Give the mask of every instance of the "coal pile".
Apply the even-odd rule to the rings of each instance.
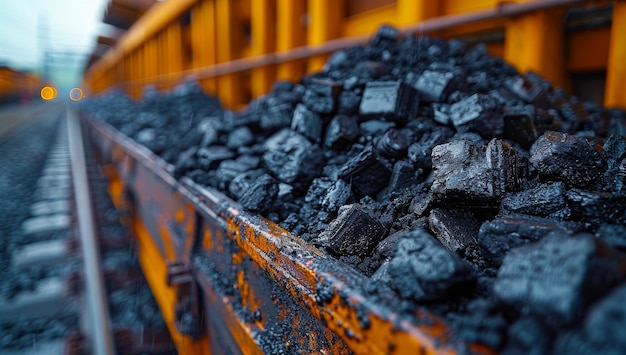
[[[252,212],[261,214],[372,278],[372,284],[392,288],[400,299],[414,305],[405,311],[412,315],[416,306],[424,307],[441,316],[455,329],[455,340],[480,343],[507,353],[542,353],[577,348],[626,352],[623,342],[606,341],[594,325],[616,329],[626,327],[626,317],[609,318],[622,296],[626,271],[626,190],[626,114],[577,100],[533,72],[522,74],[500,59],[488,55],[484,46],[427,38],[402,38],[398,30],[383,26],[365,47],[354,47],[332,54],[322,72],[303,77],[298,83],[277,82],[270,93],[252,102],[241,112],[223,111],[214,99],[202,98],[198,88],[186,83],[185,95],[175,93],[155,101],[150,97],[136,105],[116,93],[88,103],[85,109],[156,152],[175,167],[175,176],[186,176],[200,184],[220,189]]]

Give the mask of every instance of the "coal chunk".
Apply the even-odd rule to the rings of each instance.
[[[448,120],[457,130],[464,131],[473,131],[488,139],[494,137],[498,137],[502,136],[504,126],[502,109],[500,103],[494,98],[485,94],[475,94],[449,106]]]
[[[626,251],[626,225],[602,224],[595,233],[596,237],[602,240],[609,245],[617,249],[622,251]]]
[[[449,322],[453,325],[458,337],[469,343],[477,343],[485,345],[492,349],[499,349],[504,342],[506,331],[508,324],[507,320],[499,311],[499,307],[492,301],[488,299],[478,299],[468,303],[466,312],[462,314],[449,316]]]
[[[243,194],[247,191],[257,178],[264,174],[264,169],[256,169],[244,172],[236,176],[228,185],[228,190],[231,196],[237,199],[241,198]]]
[[[242,146],[246,146],[252,144],[254,141],[254,135],[250,128],[243,126],[244,127],[239,127],[233,130],[228,136],[226,146],[232,149],[236,149]]]
[[[538,138],[531,150],[532,155],[529,162],[537,169],[540,179],[544,181],[563,181],[569,186],[585,188],[590,188],[600,180],[607,167],[605,155],[601,148],[596,149],[591,143],[584,138],[555,131],[548,131]]]
[[[431,211],[429,218],[429,227],[439,241],[448,249],[461,255],[468,251],[477,248],[476,237],[478,233],[480,226],[478,221],[471,211],[465,210],[449,210],[436,208]]]
[[[360,114],[366,116],[382,116],[388,119],[404,122],[415,117],[419,101],[417,91],[407,84],[400,80],[396,81],[380,81],[368,82],[365,87],[359,109]]]
[[[517,320],[509,327],[508,331],[506,344],[501,354],[512,355],[540,355],[548,353],[551,343],[553,334],[551,334],[550,329],[540,321],[535,318],[529,316],[525,316]]]
[[[400,160],[394,164],[389,183],[387,189],[387,193],[398,192],[404,189],[411,187],[424,180],[423,171],[421,168],[415,168],[415,165],[411,161],[405,160]]]
[[[504,114],[503,121],[503,134],[504,138],[509,139],[516,142],[525,149],[530,149],[537,137],[536,129],[534,123],[534,113],[535,111],[534,106],[524,106],[526,107],[512,109]]]
[[[308,110],[306,106],[302,104],[298,104],[294,111],[291,125],[291,129],[303,135],[315,143],[319,143],[321,141],[322,127],[322,121],[319,115],[312,111]]]
[[[420,94],[423,101],[427,103],[436,102],[445,102],[452,93],[459,90],[464,90],[466,85],[465,78],[461,70],[454,68],[433,68],[425,70],[414,82],[413,86]]]
[[[493,291],[495,296],[510,306],[516,308],[524,308],[530,313],[546,321],[554,327],[560,327],[571,323],[580,318],[587,306],[605,292],[623,280],[625,261],[624,256],[609,249],[605,244],[588,234],[570,236],[562,234],[552,234],[534,244],[518,247],[507,254],[495,280]]]
[[[506,195],[502,201],[502,209],[509,212],[561,219],[567,219],[572,215],[565,197],[565,185],[561,182],[555,182],[553,183],[541,183],[534,187],[523,191]]]
[[[341,90],[341,86],[337,83],[331,81],[319,79],[312,79],[306,86],[306,90],[302,101],[308,109],[316,113],[326,115],[333,113],[335,109],[338,94]]]
[[[531,103],[538,107],[545,108],[549,106],[548,92],[550,88],[551,84],[540,77],[536,73],[528,72],[523,76],[519,76],[507,79],[504,83],[504,86],[509,90],[517,97],[527,103]]]
[[[368,146],[360,153],[348,161],[342,167],[338,173],[338,177],[351,184],[354,190],[364,195],[368,195],[373,196],[381,190],[388,184],[391,173],[391,168],[387,162],[383,160],[372,146]]]
[[[402,298],[418,301],[434,301],[450,298],[464,290],[470,289],[475,280],[475,275],[471,266],[457,255],[447,249],[428,233],[423,230],[415,230],[404,233],[403,238],[398,242],[396,254],[389,263],[388,270],[390,287],[396,291]]]
[[[334,117],[327,126],[326,134],[324,143],[325,147],[337,150],[349,147],[356,139],[359,136],[360,130],[359,126],[355,117],[343,115],[340,114]]]
[[[622,284],[591,308],[584,323],[584,333],[591,342],[597,344],[601,344],[622,353],[626,352],[626,339],[623,335],[623,332],[626,327],[626,284]]]
[[[604,192],[589,191],[581,189],[571,189],[566,192],[566,199],[574,217],[589,223],[597,224],[602,223],[607,223],[622,224],[626,223],[626,195],[620,194],[615,194]]]
[[[287,129],[280,131],[268,139],[265,144],[266,151],[263,155],[262,160],[267,169],[277,178],[283,182],[289,183],[309,181],[320,174],[324,162],[324,158],[320,148],[312,143],[306,138],[300,134]]]
[[[434,172],[434,179],[431,190],[438,199],[453,199],[489,202],[501,199],[507,191],[515,191],[519,189],[527,174],[527,165],[524,159],[511,147],[501,140],[494,139],[486,146],[467,140],[458,140],[434,147],[432,151],[432,161]]]
[[[376,145],[377,151],[384,157],[391,159],[397,159],[401,158],[405,156],[409,145],[409,138],[404,131],[392,128],[387,131],[382,137],[380,137]]]
[[[387,230],[377,219],[373,217],[358,204],[344,206],[339,212],[337,219],[333,221],[329,227],[328,238],[328,247],[335,255],[355,255],[364,257],[371,253],[372,249],[386,236]]]
[[[323,198],[321,204],[324,209],[329,212],[337,212],[341,206],[345,205],[352,195],[351,189],[349,184],[344,181],[339,179],[332,184]]]
[[[267,174],[264,174],[256,179],[252,185],[246,190],[238,201],[243,207],[245,209],[252,212],[262,213],[268,210],[274,202],[278,194],[278,183],[274,178]]]
[[[571,233],[570,229],[568,224],[556,222],[548,219],[532,216],[516,214],[508,216],[496,218],[495,220],[484,222],[480,227],[477,240],[483,254],[489,265],[494,266],[499,266],[507,253],[511,250],[519,246],[537,241],[553,232],[564,234]]]
[[[196,158],[198,163],[201,168],[205,170],[209,170],[217,168],[222,161],[234,158],[236,154],[232,150],[225,146],[210,146],[208,147],[202,147],[197,150],[196,154]]]

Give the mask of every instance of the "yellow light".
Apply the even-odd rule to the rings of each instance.
[[[47,101],[55,99],[57,95],[57,91],[56,88],[49,86],[45,86],[40,90],[40,95],[42,99]]]
[[[70,91],[69,96],[72,101],[79,101],[83,99],[84,98],[84,94],[82,90],[79,88],[72,88]]]

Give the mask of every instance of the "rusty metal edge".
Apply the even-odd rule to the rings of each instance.
[[[438,317],[417,308],[413,318],[403,317],[382,305],[371,302],[367,296],[358,291],[358,284],[368,281],[365,276],[333,259],[272,222],[260,217],[243,212],[237,203],[215,189],[202,187],[188,179],[176,180],[171,174],[171,165],[122,134],[109,125],[83,116],[84,120],[95,128],[97,132],[120,145],[124,150],[173,187],[194,205],[197,213],[222,220],[225,234],[234,241],[290,295],[346,342],[355,353],[389,353],[391,345],[399,353],[407,351],[429,354],[455,353],[455,345],[467,346],[474,351],[482,353],[493,353],[488,349],[475,347],[471,344],[450,344],[451,331]],[[321,302],[316,295],[322,283],[333,288],[332,297]],[[369,318],[369,324],[365,327],[357,321],[358,316],[364,314]],[[259,246],[261,242],[276,252],[268,253]],[[331,269],[342,270],[341,274],[334,273]]]

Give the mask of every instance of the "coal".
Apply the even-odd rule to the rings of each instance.
[[[422,230],[404,232],[402,239],[398,242],[397,251],[388,266],[389,284],[402,298],[417,301],[432,301],[450,298],[471,287],[475,280],[475,275],[471,266],[454,253],[448,250],[429,234]]]
[[[198,164],[201,168],[205,170],[209,170],[217,168],[222,161],[234,158],[236,154],[232,150],[225,146],[210,146],[208,147],[203,147],[199,148],[196,152],[196,157]]]
[[[264,174],[256,179],[252,185],[244,192],[238,202],[246,209],[252,212],[262,213],[268,210],[274,202],[279,192],[278,182],[274,178],[267,174]]]
[[[543,181],[563,181],[569,186],[584,188],[592,188],[599,181],[607,167],[605,155],[601,148],[596,148],[586,139],[560,132],[548,131],[538,138],[532,148],[530,162],[538,170],[539,178]]]
[[[457,68],[447,68],[435,68],[426,70],[416,79],[414,79],[413,87],[419,92],[422,100],[427,103],[434,102],[445,102],[452,93],[459,90],[465,90],[466,83],[464,74]],[[408,81],[410,82],[412,78],[408,77]]]
[[[337,97],[341,89],[339,84],[332,81],[316,79],[312,79],[307,87],[303,98],[303,102],[306,107],[315,113],[328,115],[334,112],[336,105]]]
[[[544,108],[549,105],[548,94],[551,84],[532,72],[530,72],[525,75],[507,79],[504,83],[506,88],[526,103],[531,103],[538,107]]]
[[[525,149],[530,149],[536,138],[537,131],[534,124],[535,106],[525,106],[521,108],[514,108],[504,114],[503,119],[503,134],[504,138],[509,139],[516,142]]]
[[[565,234],[553,234],[542,239],[537,243],[516,248],[507,254],[498,272],[493,291],[496,297],[511,307],[521,309],[542,319],[556,328],[571,324],[582,316],[584,309],[602,294],[623,280],[626,263],[624,256],[612,251],[600,241],[588,234],[569,236]]]
[[[338,173],[338,177],[352,185],[353,190],[361,194],[366,195],[373,196],[381,190],[388,184],[391,173],[391,167],[389,163],[382,159],[373,146],[368,146],[360,153],[345,164]]]
[[[257,169],[244,172],[236,176],[228,185],[228,190],[232,196],[239,200],[243,195],[250,187],[259,176],[263,175],[264,171],[263,169]]]
[[[394,164],[387,188],[387,193],[398,192],[413,186],[424,180],[423,170],[419,168],[416,169],[414,163],[407,160],[400,160]]]
[[[525,355],[529,354],[536,355],[540,355],[545,354],[549,351],[552,340],[552,335],[550,329],[540,321],[535,318],[529,316],[525,316],[517,320],[509,327],[506,344],[502,350],[502,354],[511,355]]]
[[[376,149],[380,154],[382,156],[389,159],[396,159],[401,158],[405,156],[409,145],[409,139],[406,133],[400,130],[394,129],[392,128],[387,131],[378,141],[376,145]]]
[[[602,240],[609,245],[621,251],[626,252],[626,226],[622,225],[609,224],[605,223],[600,225],[595,234],[597,238]]]
[[[477,237],[477,241],[483,255],[488,262],[490,266],[499,267],[504,257],[511,250],[519,246],[538,241],[544,237],[554,232],[562,234],[567,234],[575,231],[575,225],[567,223],[560,223],[548,219],[532,216],[515,214],[484,222],[480,227]]]
[[[387,230],[377,219],[373,217],[358,204],[343,206],[337,218],[330,224],[327,239],[327,245],[330,251],[337,255],[357,255],[361,257],[368,255],[375,246],[386,236]]]
[[[352,196],[351,188],[349,184],[342,180],[336,180],[328,189],[326,193],[321,200],[321,204],[324,209],[329,212],[336,212],[344,205],[349,201]]]
[[[626,284],[622,284],[591,308],[584,322],[584,331],[586,336],[592,343],[601,344],[622,353],[626,351],[626,340],[623,336],[623,330],[626,329]]]
[[[476,237],[478,233],[480,226],[478,221],[471,211],[463,210],[449,210],[437,208],[431,211],[429,218],[429,227],[439,241],[449,250],[460,254],[469,253],[477,249]]]
[[[471,131],[477,133],[486,138],[497,137],[502,136],[504,126],[503,119],[502,109],[498,101],[489,95],[483,94],[475,94],[448,106],[442,105],[437,107],[435,115],[443,123],[448,123],[453,125],[457,130],[464,131]]]
[[[310,181],[320,173],[324,160],[322,153],[318,146],[314,145],[305,137],[291,130],[285,129],[275,134],[266,141],[265,146],[267,150],[263,155],[263,162],[267,169],[277,178],[282,182],[291,183],[298,181]]]
[[[407,119],[415,117],[419,102],[419,98],[416,90],[402,81],[380,81],[368,82],[365,87],[359,109],[359,113],[364,116],[382,116],[390,120],[405,122]]]
[[[561,182],[554,182],[552,183],[541,183],[534,187],[515,193],[507,194],[502,201],[502,209],[511,212],[553,218],[562,220],[571,218],[571,211],[565,197],[565,185]]]
[[[469,303],[465,313],[449,317],[449,323],[453,325],[458,331],[456,335],[460,338],[469,343],[477,343],[487,346],[492,349],[499,349],[505,341],[506,331],[508,325],[508,321],[500,311],[499,307],[492,301],[488,299],[478,299]]]
[[[308,110],[306,106],[302,104],[298,104],[294,110],[291,125],[291,129],[305,136],[314,143],[319,143],[321,139],[322,129],[322,122],[319,115],[312,111]]]
[[[330,122],[327,129],[324,143],[325,147],[338,150],[348,147],[356,140],[360,132],[359,126],[355,117],[340,114],[334,117]]]
[[[566,192],[566,198],[571,209],[573,217],[580,219],[591,224],[609,223],[626,224],[626,195],[620,194],[613,194],[606,192],[589,191],[581,189],[571,189]]]
[[[226,145],[228,147],[232,149],[236,149],[242,146],[246,146],[251,145],[254,141],[254,135],[250,128],[243,126],[244,127],[239,127],[235,129],[228,135],[228,139]]]
[[[432,155],[434,174],[434,179],[431,190],[438,199],[451,199],[487,202],[499,201],[506,192],[519,190],[527,174],[525,161],[516,151],[501,140],[494,139],[486,146],[467,140],[459,140],[433,147]]]

